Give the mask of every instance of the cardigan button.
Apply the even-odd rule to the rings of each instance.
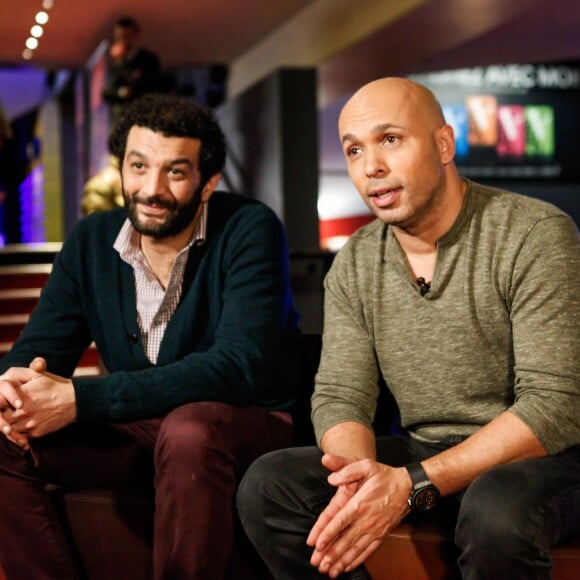
[[[129,338],[131,343],[133,344],[137,344],[139,340],[138,335],[134,333],[129,336]]]

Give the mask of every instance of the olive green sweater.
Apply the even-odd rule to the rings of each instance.
[[[327,429],[340,422],[357,421],[369,426],[374,418],[380,372],[399,405],[402,427],[422,439],[437,440],[452,434],[469,435],[504,411],[510,410],[531,428],[550,454],[580,442],[580,244],[577,230],[571,219],[550,204],[470,182],[463,207],[453,227],[438,241],[436,270],[430,291],[422,297],[391,228],[377,220],[359,230],[337,255],[325,281],[325,317],[322,360],[316,380],[312,414],[318,441]]]

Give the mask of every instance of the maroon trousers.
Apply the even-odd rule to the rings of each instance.
[[[136,485],[143,487],[153,481],[155,498],[153,566],[155,579],[219,579],[225,577],[232,549],[234,530],[234,497],[239,480],[252,461],[266,452],[292,445],[292,423],[287,413],[268,412],[258,407],[238,408],[222,403],[203,402],[184,405],[170,412],[166,417],[123,424],[93,425],[73,425],[57,433],[31,441],[31,452],[24,452],[0,434],[0,564],[8,579],[65,579],[78,577],[58,519],[45,488],[47,482],[66,487],[124,487]]]

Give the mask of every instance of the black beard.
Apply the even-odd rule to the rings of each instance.
[[[125,209],[127,210],[128,217],[134,229],[142,235],[157,239],[161,239],[178,235],[191,225],[196,215],[201,202],[201,192],[204,186],[200,185],[196,190],[190,200],[182,205],[173,199],[168,200],[156,195],[145,197],[130,197],[123,191]],[[151,224],[143,223],[140,221],[137,213],[137,205],[140,203],[144,204],[155,203],[169,210],[169,214],[165,221]]]

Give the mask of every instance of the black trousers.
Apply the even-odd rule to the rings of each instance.
[[[550,548],[560,541],[580,534],[580,446],[575,446],[557,455],[517,462],[495,468],[481,475],[463,493],[445,498],[434,512],[422,516],[447,518],[449,525],[455,526],[455,541],[460,550],[458,562],[464,580],[508,578],[512,580],[550,579],[551,570]],[[277,580],[320,578],[321,574],[309,564],[312,549],[306,545],[306,538],[318,516],[336,491],[327,482],[328,471],[321,464],[321,451],[316,447],[302,447],[276,451],[262,456],[250,467],[239,488],[237,498],[238,510],[246,533]],[[461,438],[447,440],[436,445],[422,443],[404,435],[377,438],[377,457],[380,462],[396,466],[427,458],[457,443]],[[346,578],[364,578],[364,571],[360,569],[342,576]]]

